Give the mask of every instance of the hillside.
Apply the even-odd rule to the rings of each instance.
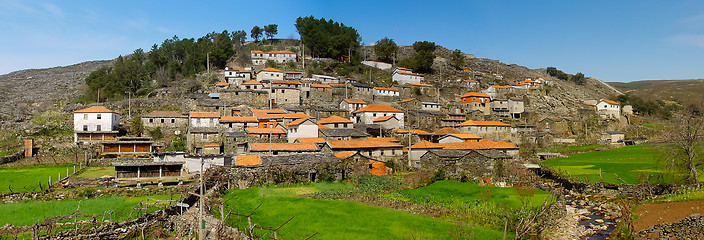
[[[90,61],[67,66],[56,67],[43,69],[30,69],[17,71],[2,75],[0,75],[0,100],[3,104],[0,105],[0,119],[4,124],[10,121],[21,121],[25,120],[30,116],[37,113],[61,100],[68,101],[81,94],[81,87],[85,85],[85,78],[93,71],[103,66],[109,65],[112,61],[106,60],[99,61]]]
[[[609,83],[623,92],[638,96],[648,100],[662,100],[679,101],[686,103],[695,99],[701,99],[704,88],[704,79],[691,79],[687,80],[653,80],[637,81],[625,83],[619,82]]]

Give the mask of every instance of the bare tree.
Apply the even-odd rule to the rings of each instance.
[[[704,114],[702,111],[702,104],[690,105],[672,117],[672,129],[666,135],[666,141],[670,143],[665,146],[665,159],[667,163],[667,167],[676,172],[687,172],[686,179],[689,183],[695,184],[699,187],[699,175],[697,167],[704,165]]]

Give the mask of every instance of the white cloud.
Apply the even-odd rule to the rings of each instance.
[[[679,35],[672,36],[667,38],[667,40],[674,43],[693,46],[700,47],[704,48],[704,34],[677,34]]]

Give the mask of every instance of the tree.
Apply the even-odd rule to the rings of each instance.
[[[260,37],[262,37],[263,30],[258,26],[254,26],[251,30],[250,32],[251,34],[250,36],[253,38],[258,42]]]
[[[457,69],[462,69],[465,63],[465,56],[463,52],[462,54],[462,51],[458,49],[457,49],[453,51],[450,56],[452,65]]]
[[[276,24],[270,24],[265,26],[264,27],[264,31],[266,35],[269,39],[273,39],[273,38],[277,33],[278,35],[278,25]]]
[[[375,47],[374,45],[374,50],[378,60],[383,62],[390,63],[392,62],[398,49],[398,45],[393,41],[395,40],[385,37],[384,38],[377,41]]]
[[[432,67],[435,57],[434,53],[436,46],[434,42],[422,41],[417,41],[412,45],[415,51],[412,56],[414,60],[416,66],[413,68],[415,72],[422,73],[432,73]]]
[[[130,122],[131,124],[130,133],[134,136],[141,136],[144,130],[144,127],[140,116],[133,116]]]
[[[583,73],[579,72],[576,74],[571,76],[570,79],[572,81],[580,85],[583,85],[585,82],[585,77]]]
[[[244,31],[242,30],[232,31],[231,36],[232,40],[241,44],[244,43],[247,37],[247,33]]]
[[[310,16],[305,18],[299,17],[296,21],[295,25],[305,47],[311,51],[307,52],[317,57],[325,57],[338,59],[344,55],[350,54],[354,55],[361,39],[356,29],[344,25],[344,24],[335,22],[331,20],[319,19]]]
[[[559,70],[554,67],[548,67],[546,70],[546,71],[550,76],[555,77],[562,80],[567,80],[569,79],[569,75],[560,70]]]
[[[671,122],[672,129],[666,133],[667,141],[671,143],[666,146],[666,157],[667,167],[674,172],[686,172],[687,182],[695,184],[699,187],[699,174],[697,168],[704,165],[704,115],[702,106],[700,105],[692,105],[683,110],[678,112]],[[700,99],[699,103],[703,102]]]

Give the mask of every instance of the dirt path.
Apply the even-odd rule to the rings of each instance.
[[[635,212],[639,217],[635,223],[635,231],[637,232],[660,223],[671,223],[679,221],[695,213],[704,215],[704,201],[700,200],[698,201],[672,202],[670,203],[653,203],[644,205],[637,208]]]

